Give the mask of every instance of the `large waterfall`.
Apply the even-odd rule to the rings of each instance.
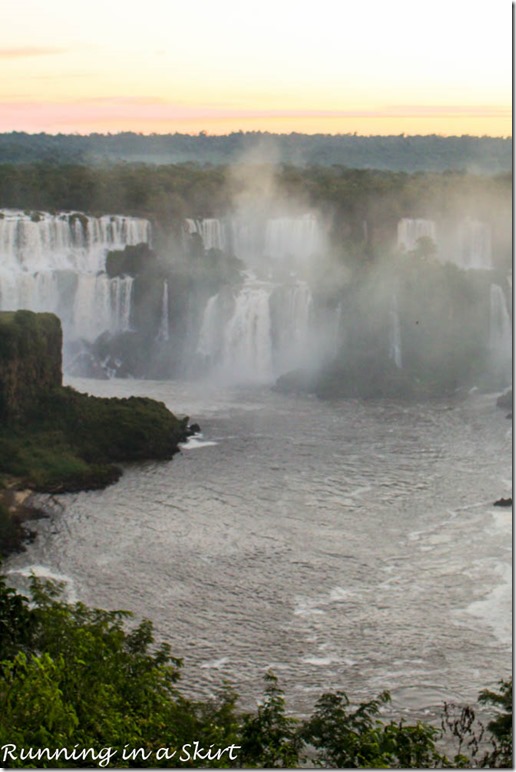
[[[92,340],[105,331],[115,332],[130,329],[132,277],[109,278],[105,272],[106,252],[145,242],[150,244],[151,226],[147,220],[116,215],[107,215],[97,218],[74,212],[54,214],[36,212],[26,213],[19,210],[0,210],[0,310],[13,310],[24,308],[36,311],[50,311],[58,314],[62,320],[66,340],[83,339]]]
[[[210,298],[206,306],[201,327],[197,352],[211,372],[226,380],[237,382],[243,381],[266,382],[286,370],[306,363],[311,331],[312,311],[312,301],[310,289],[305,282],[297,281],[284,284],[258,280],[252,272],[247,272],[242,286],[237,289],[225,289]]]
[[[305,268],[309,259],[325,249],[325,235],[318,218],[312,213],[305,213],[301,215],[263,218],[252,216],[239,215],[221,220],[213,218],[199,219],[186,219],[185,224],[186,235],[197,234],[202,238],[205,251],[213,248],[230,251],[246,263],[262,273],[265,267],[269,272],[287,268],[296,273]]]
[[[326,320],[314,313],[312,294],[307,279],[312,261],[325,252],[325,234],[320,221],[313,213],[268,218],[246,217],[242,213],[215,226],[211,220],[187,221],[188,230],[203,236],[205,250],[211,243],[224,244],[247,265],[241,286],[234,288],[226,288],[209,299],[206,305],[197,346],[197,353],[204,365],[223,378],[235,381],[268,381],[287,370],[312,364],[322,359],[330,339],[334,354],[335,312]]]

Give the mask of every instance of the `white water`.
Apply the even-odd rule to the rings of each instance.
[[[110,279],[104,272],[107,252],[144,242],[151,243],[151,226],[147,220],[116,215],[106,215],[99,218],[90,217],[77,213],[61,213],[57,215],[37,213],[38,221],[32,221],[31,216],[19,210],[1,210],[0,225],[0,310],[15,310],[23,308],[35,311],[52,311],[62,318],[65,340],[81,338],[91,340],[104,331],[121,331],[129,329],[132,286],[132,278],[126,277]]]
[[[197,345],[197,353],[213,373],[226,382],[266,382],[290,369],[320,362],[335,351],[336,310],[331,318],[322,323],[314,318],[312,295],[309,285],[303,278],[317,254],[326,245],[321,225],[315,214],[308,213],[295,217],[279,217],[266,219],[235,217],[225,222],[208,220],[187,222],[189,232],[206,233],[208,222],[211,231],[225,234],[218,241],[232,245],[233,251],[247,266],[241,287],[235,290],[226,288],[208,300],[204,310]]]
[[[487,224],[468,218],[461,223],[459,232],[460,236],[460,248],[458,264],[463,268],[468,269],[477,269],[490,270],[492,267],[491,250],[491,233],[490,228]]]
[[[512,324],[508,309],[505,295],[500,285],[492,284],[490,288],[489,340],[489,347],[495,370],[502,373],[505,377],[507,386],[511,381],[512,369]]]
[[[169,304],[168,281],[164,279],[163,286],[161,317],[157,337],[158,340],[165,341],[169,341]]]
[[[219,219],[213,218],[195,219],[187,218],[185,222],[187,226],[187,233],[191,234],[196,233],[200,235],[203,241],[205,251],[213,248],[222,250],[226,250],[227,242],[224,225]]]
[[[197,346],[197,351],[211,371],[211,376],[230,383],[268,383],[283,372],[305,365],[312,359],[312,364],[324,346],[328,347],[328,328],[316,330],[312,322],[312,299],[311,292],[306,282],[292,281],[283,284],[258,280],[252,272],[247,272],[242,286],[232,291],[224,290],[209,299],[205,308]]]
[[[389,342],[389,355],[394,361],[398,368],[402,368],[402,353],[401,328],[398,305],[397,299],[396,295],[393,295],[389,311],[390,317]]]
[[[435,222],[425,219],[420,219],[402,218],[398,224],[398,246],[405,251],[413,251],[417,246],[418,239],[425,237],[429,238],[435,243],[437,243],[436,236],[436,229]]]
[[[197,233],[202,237],[205,249],[215,248],[225,250],[230,250],[250,267],[263,272],[265,267],[273,273],[279,269],[302,272],[306,270],[310,258],[324,252],[326,245],[325,235],[319,219],[312,213],[306,213],[301,215],[267,218],[236,216],[223,220],[212,218],[186,220],[186,234]]]

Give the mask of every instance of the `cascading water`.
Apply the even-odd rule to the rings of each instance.
[[[225,224],[220,220],[216,218],[194,219],[188,218],[186,221],[186,231],[189,235],[196,233],[202,237],[204,249],[208,250],[212,248],[225,250],[227,245],[225,229]]]
[[[240,381],[269,381],[286,370],[306,365],[317,346],[315,342],[318,332],[314,329],[312,294],[308,283],[295,277],[305,274],[311,257],[324,249],[324,237],[321,225],[315,215],[310,213],[298,216],[267,218],[247,218],[242,215],[229,219],[217,228],[210,224],[211,231],[219,233],[219,243],[227,243],[236,256],[243,260],[250,269],[243,274],[244,281],[239,290],[224,290],[207,301],[198,339],[197,352],[202,362],[224,378]],[[205,233],[207,221],[192,221],[187,221],[188,232]]]
[[[512,371],[512,326],[505,295],[501,286],[492,283],[490,290],[489,333],[489,348],[494,368],[503,381],[502,386],[510,382]]]
[[[168,281],[164,279],[163,286],[163,290],[161,314],[160,324],[157,336],[157,340],[162,341],[169,341],[169,308],[168,285]]]
[[[492,269],[491,248],[491,233],[490,228],[487,224],[468,218],[461,223],[459,231],[459,266],[466,269],[479,269],[488,270]]]
[[[271,261],[273,271],[277,268],[289,267],[295,272],[305,267],[309,258],[324,249],[325,243],[324,233],[317,217],[310,212],[302,215],[268,218],[248,217],[241,215],[221,220],[215,218],[185,219],[185,231],[188,235],[197,234],[202,238],[205,251],[211,248],[231,251],[254,269],[263,272],[265,259]]]
[[[436,229],[435,224],[432,220],[403,218],[398,223],[398,232],[397,239],[398,247],[406,251],[412,251],[417,247],[417,243],[420,238],[429,238],[436,244]]]
[[[309,342],[311,337],[312,297],[308,284],[299,281],[283,284],[258,280],[252,272],[247,272],[242,286],[237,292],[224,290],[209,299],[204,312],[197,350],[197,354],[213,373],[225,380],[263,382],[269,381],[286,370],[306,364]]]
[[[395,363],[398,368],[402,369],[402,355],[401,332],[401,327],[399,314],[398,303],[396,295],[393,295],[392,298],[389,311],[390,322],[389,335],[389,356]]]
[[[264,253],[276,262],[291,264],[296,270],[305,265],[308,259],[323,248],[323,240],[320,225],[316,217],[312,214],[306,214],[298,218],[286,217],[281,217],[268,220],[266,224]]]
[[[238,292],[223,290],[208,300],[204,313],[197,349],[197,353],[208,367],[223,380],[240,381],[268,381],[272,376],[272,349],[270,303],[272,287],[269,283],[260,282],[251,274],[247,274],[245,282]]]
[[[83,339],[91,341],[104,331],[124,331],[130,328],[131,302],[133,279],[129,277],[109,278],[105,272],[106,255],[109,250],[123,249],[127,245],[151,242],[151,226],[147,220],[129,217],[107,215],[97,218],[74,212],[55,215],[37,212],[31,215],[18,210],[1,210],[0,218],[0,310],[13,310],[24,308],[35,311],[50,311],[60,315],[66,340]]]

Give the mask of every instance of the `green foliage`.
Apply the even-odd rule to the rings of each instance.
[[[511,138],[418,136],[359,136],[352,134],[329,135],[325,134],[308,135],[294,132],[287,134],[272,134],[268,132],[239,132],[219,136],[176,134],[146,136],[130,132],[105,135],[95,134],[84,136],[60,134],[56,136],[41,133],[34,135],[18,132],[0,134],[0,162],[24,163],[37,161],[49,164],[116,162],[124,161],[137,162],[145,161],[152,164],[195,162],[207,164],[234,162],[259,145],[265,154],[268,150],[285,163],[296,162],[300,157],[308,165],[329,165],[340,164],[350,167],[406,170],[431,169],[436,170],[478,168],[485,172],[511,168]],[[94,184],[92,179],[85,175],[79,181],[83,187]],[[136,199],[145,194],[137,186],[133,194]]]
[[[379,718],[381,707],[390,701],[389,693],[384,692],[376,699],[361,704],[355,709],[351,708],[349,699],[344,692],[325,694],[318,700],[314,714],[305,724],[302,731],[303,739],[317,751],[316,765],[326,768],[411,768],[434,767],[445,759],[436,750],[435,741],[438,733],[434,728],[419,722],[414,725],[390,722],[386,724]]]
[[[27,768],[104,766],[115,767],[240,767],[293,768],[303,766],[330,768],[408,768],[465,767],[469,764],[506,767],[510,756],[510,696],[513,682],[501,682],[500,693],[485,691],[481,700],[502,709],[503,723],[495,718],[491,726],[498,745],[477,764],[476,757],[479,739],[470,707],[457,717],[449,710],[443,722],[459,744],[453,762],[437,751],[438,730],[423,723],[410,724],[383,720],[380,713],[389,700],[387,693],[353,707],[345,692],[322,695],[311,717],[304,721],[287,716],[284,696],[273,673],[265,675],[265,696],[254,713],[240,714],[235,691],[226,684],[213,700],[190,700],[179,689],[181,661],[172,655],[168,644],[156,644],[152,625],[147,619],[134,626],[130,612],[103,610],[62,601],[60,585],[31,578],[31,600],[13,591],[0,577],[0,747],[9,744],[44,754],[27,760],[6,757],[3,766]],[[45,757],[45,747],[51,752],[91,749],[87,758]],[[215,751],[234,746],[237,758]],[[193,755],[195,741],[203,750],[201,761]],[[157,755],[159,749],[166,749],[175,756]],[[205,756],[211,746],[216,753]],[[124,751],[137,751],[134,758]]]
[[[494,748],[487,758],[488,765],[512,768],[513,746],[513,683],[511,679],[499,681],[499,691],[483,690],[479,696],[479,702],[483,705],[493,706],[497,712],[497,716],[488,722],[487,727],[494,739]]]
[[[25,412],[24,421],[0,426],[0,472],[9,477],[20,478],[23,485],[40,491],[57,492],[103,487],[119,478],[121,471],[110,462],[141,460],[151,458],[170,459],[178,448],[178,443],[183,437],[187,419],[178,419],[161,403],[151,399],[132,397],[128,399],[102,398],[81,394],[68,387],[59,387],[41,393]]]
[[[241,760],[248,766],[270,768],[287,768],[298,767],[302,742],[299,732],[299,722],[295,719],[287,716],[285,712],[285,701],[282,690],[278,686],[277,678],[271,671],[265,675],[265,692],[263,704],[259,705],[256,714],[244,715],[242,730],[242,749]]]

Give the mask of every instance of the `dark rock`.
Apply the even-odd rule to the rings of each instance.
[[[512,497],[507,497],[509,498],[501,498],[498,500],[494,502],[494,506],[507,507],[512,507]]]
[[[513,393],[512,388],[506,391],[506,392],[497,398],[496,405],[505,410],[510,410],[513,406]]]
[[[318,381],[318,376],[314,372],[302,369],[296,369],[288,372],[280,376],[276,381],[275,385],[272,387],[274,391],[287,394],[291,393],[304,394],[315,393]]]
[[[25,418],[31,408],[43,393],[61,385],[62,379],[62,330],[58,317],[50,313],[37,314],[27,310],[21,310],[14,312],[0,312],[0,419],[8,423]]]

